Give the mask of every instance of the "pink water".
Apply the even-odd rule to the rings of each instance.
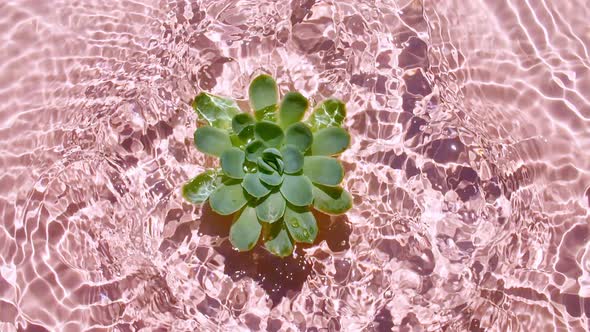
[[[588,331],[590,306],[590,4],[583,0],[366,1],[266,0],[149,1],[111,0],[2,0],[0,8],[0,331]],[[226,236],[231,221],[182,202],[179,186],[216,162],[195,150],[192,139],[196,117],[189,102],[201,90],[245,100],[248,81],[263,70],[276,76],[282,92],[296,88],[315,102],[330,96],[340,97],[348,104],[352,147],[342,157],[347,167],[346,188],[354,195],[355,207],[343,218],[320,217],[320,238],[315,245],[296,249],[296,256],[282,261],[259,249],[245,255],[233,251]]]

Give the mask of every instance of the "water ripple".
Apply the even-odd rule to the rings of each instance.
[[[0,34],[4,52],[0,65],[0,221],[0,331],[140,331],[144,330],[201,331],[408,331],[510,331],[587,330],[590,313],[590,230],[588,226],[590,198],[590,107],[589,6],[581,1],[559,2],[535,1],[313,1],[84,1],[31,2],[11,0],[1,5]],[[189,102],[201,90],[234,97],[246,109],[246,86],[262,70],[276,76],[282,93],[296,88],[315,102],[334,95],[346,101],[350,113],[346,124],[353,136],[352,147],[342,157],[348,174],[344,184],[354,196],[355,207],[342,218],[317,214],[321,231],[315,245],[298,246],[293,257],[281,261],[259,248],[248,254],[233,251],[226,236],[231,220],[214,215],[208,206],[194,207],[181,200],[179,187],[198,172],[215,165],[215,160],[198,153],[192,143],[196,119]]]

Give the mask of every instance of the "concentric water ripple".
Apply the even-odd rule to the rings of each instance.
[[[0,3],[0,167],[0,331],[589,331],[590,303],[590,24],[590,5],[583,1],[512,0],[442,1],[333,1],[299,0],[283,1],[221,0],[189,1],[36,1],[10,0]],[[248,253],[234,252],[226,236],[232,219],[218,217],[207,207],[188,206],[180,197],[179,186],[216,161],[199,153],[192,144],[196,117],[189,104],[200,90],[236,98],[245,109],[247,83],[261,71],[275,76],[283,93],[296,88],[315,103],[333,95],[347,102],[352,145],[342,157],[347,171],[345,185],[354,196],[355,206],[345,217],[318,216],[321,234],[315,245],[297,248],[295,256],[281,261],[260,248]]]

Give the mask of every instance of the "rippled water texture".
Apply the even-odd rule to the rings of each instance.
[[[252,0],[160,1],[101,0],[65,1],[0,0],[0,331],[560,331],[587,331],[590,313],[590,26],[588,1],[513,0],[383,1]],[[352,146],[342,157],[348,172],[344,184],[354,196],[355,207],[344,217],[318,216],[322,234],[315,245],[297,249],[294,257],[280,261],[260,249],[243,255],[233,251],[226,236],[231,219],[215,217],[207,206],[200,208],[182,202],[179,186],[217,161],[198,152],[193,145],[196,116],[189,103],[200,90],[235,97],[246,107],[246,88],[252,77],[264,71],[276,76],[282,92],[298,89],[315,103],[331,95],[344,99],[350,112],[346,125],[353,136]]]

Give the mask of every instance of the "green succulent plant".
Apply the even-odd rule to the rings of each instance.
[[[204,171],[182,187],[184,199],[194,204],[200,204],[208,200],[213,211],[221,215],[237,214],[229,233],[231,244],[241,251],[251,250],[258,242],[261,234],[267,250],[280,257],[291,256],[295,242],[314,243],[319,228],[311,211],[312,207],[326,214],[336,215],[344,213],[352,207],[352,196],[340,186],[345,173],[342,164],[334,157],[343,152],[350,144],[350,137],[347,131],[341,127],[346,115],[345,105],[339,100],[329,99],[320,103],[306,120],[302,121],[309,106],[308,100],[298,92],[287,92],[279,104],[278,88],[274,79],[267,75],[260,75],[250,83],[249,96],[253,114],[241,112],[235,101],[203,92],[194,99],[193,107],[205,125],[198,127],[194,135],[196,148],[205,154],[220,157],[220,169]]]

